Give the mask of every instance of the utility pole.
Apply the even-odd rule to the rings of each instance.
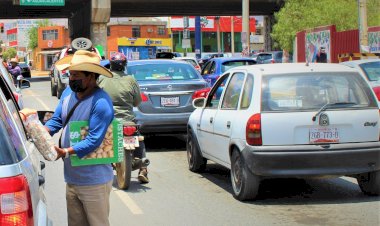
[[[235,52],[234,37],[234,18],[235,17],[231,16],[231,53],[234,54]]]
[[[242,47],[243,51],[247,50],[249,55],[250,49],[250,40],[249,38],[250,34],[250,30],[249,21],[250,23],[249,16],[249,0],[242,0],[242,18],[243,22],[242,31],[242,35],[241,40],[242,38]]]
[[[367,15],[367,0],[358,0],[358,4],[359,16],[358,20],[359,22],[359,46],[360,52],[367,52],[369,51],[368,44],[368,34]]]
[[[220,16],[216,16],[215,18],[217,29],[217,45],[218,53],[221,53],[221,49],[220,38]]]

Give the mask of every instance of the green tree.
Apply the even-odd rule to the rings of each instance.
[[[28,35],[29,41],[28,48],[31,49],[35,49],[38,45],[38,29],[39,27],[50,26],[52,25],[50,21],[47,19],[42,20],[38,21],[36,26],[34,26],[28,30]]]
[[[311,29],[315,27],[332,25],[336,26],[337,31],[356,29],[358,29],[358,0],[353,0],[285,0],[285,5],[279,12],[275,13],[276,22],[274,26],[271,35],[275,42],[276,47],[290,51],[293,49],[293,41],[297,32],[307,29]],[[367,8],[368,26],[380,26],[380,0],[367,0]]]
[[[5,60],[13,58],[16,56],[17,52],[15,48],[9,48],[5,51],[4,51],[3,55],[3,59]]]

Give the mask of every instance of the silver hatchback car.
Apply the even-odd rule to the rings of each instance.
[[[0,167],[0,225],[4,226],[23,225],[49,226],[53,223],[48,219],[46,202],[44,192],[44,163],[39,160],[40,154],[31,140],[28,136],[18,113],[19,109],[11,90],[2,76],[0,76],[0,84],[1,88],[0,95]]]

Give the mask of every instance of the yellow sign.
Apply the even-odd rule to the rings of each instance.
[[[118,46],[164,46],[171,47],[172,45],[172,40],[169,38],[165,39],[147,38],[118,38],[117,41]]]

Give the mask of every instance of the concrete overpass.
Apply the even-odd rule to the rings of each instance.
[[[0,0],[0,19],[15,19],[38,18],[68,18],[70,30],[70,38],[73,39],[77,37],[88,37],[95,43],[104,45],[106,42],[106,25],[110,17],[141,17],[164,16],[173,16],[177,15],[186,16],[223,16],[242,15],[242,0],[65,0],[65,6],[19,6],[20,0]],[[249,15],[267,15],[266,39],[270,39],[269,35],[273,21],[273,13],[281,8],[285,0],[248,0],[250,5],[249,10]]]

